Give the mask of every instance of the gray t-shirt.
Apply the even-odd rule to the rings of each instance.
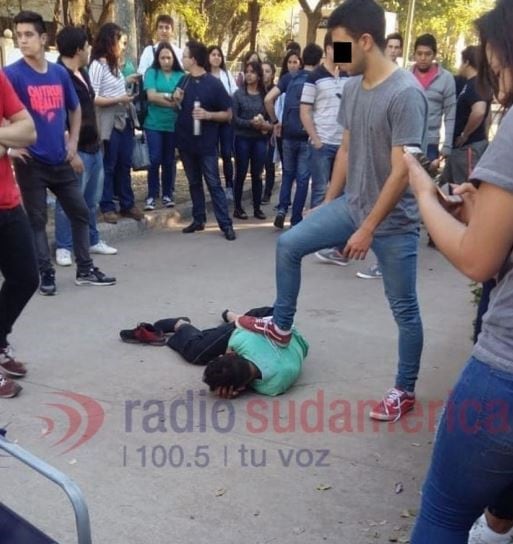
[[[421,88],[411,73],[398,68],[383,82],[371,90],[364,89],[362,85],[362,75],[349,78],[345,85],[338,120],[350,133],[348,164],[345,191],[351,215],[357,226],[361,225],[373,208],[385,183],[391,172],[391,150],[393,146],[412,145],[424,147],[426,134],[428,110],[427,100]],[[414,195],[408,187],[395,207],[377,228],[375,235],[388,235],[411,231],[419,227],[419,212]]]
[[[488,310],[483,318],[482,331],[474,348],[473,355],[481,361],[509,372],[513,372],[513,253],[510,253],[498,276],[498,284],[492,291]],[[479,180],[495,185],[513,194],[513,155],[512,151],[513,131],[513,109],[510,110],[504,118],[494,139],[481,158],[471,175],[471,179]]]

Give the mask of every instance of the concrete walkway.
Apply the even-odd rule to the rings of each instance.
[[[449,266],[437,251],[427,248],[423,237],[419,268],[419,291],[425,330],[425,348],[417,395],[424,413],[409,416],[396,425],[373,425],[367,418],[366,401],[378,400],[393,381],[396,365],[396,330],[379,280],[357,280],[358,263],[344,268],[320,263],[312,256],[305,259],[297,325],[312,344],[300,381],[289,393],[275,400],[249,393],[231,402],[220,402],[206,391],[201,381],[202,369],[189,365],[167,348],[126,345],[118,340],[118,329],[172,315],[188,315],[202,327],[217,324],[224,307],[242,310],[274,301],[274,252],[277,233],[270,222],[238,222],[238,241],[226,242],[215,225],[202,234],[182,235],[178,226],[115,239],[119,255],[95,259],[102,270],[119,278],[115,287],[75,287],[73,268],[57,269],[58,296],[35,296],[22,316],[11,339],[20,359],[31,363],[19,398],[1,402],[1,424],[9,423],[8,437],[73,477],[87,496],[95,543],[108,544],[261,544],[324,543],[351,544],[407,542],[432,446],[434,421],[439,407],[471,350],[471,324],[475,313],[467,280]],[[61,542],[74,542],[73,514],[60,490],[13,459],[0,457],[0,498]],[[86,434],[87,441],[70,450]],[[47,433],[50,419],[56,426]]]

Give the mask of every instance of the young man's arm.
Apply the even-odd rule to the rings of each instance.
[[[315,149],[320,149],[323,144],[316,131],[313,119],[313,105],[309,104],[301,103],[300,106],[300,119],[309,137],[311,143]]]
[[[270,118],[271,122],[275,124],[278,121],[277,118],[274,106],[277,99],[281,93],[281,92],[278,86],[275,86],[267,93],[264,99],[264,105],[267,112]]]
[[[487,112],[487,104],[484,100],[473,103],[469,117],[465,126],[461,134],[457,135],[455,143],[455,147],[460,147],[464,145],[468,139],[479,127],[484,120],[486,116]]]
[[[344,248],[343,255],[352,259],[364,259],[372,243],[375,230],[394,208],[397,204],[408,185],[408,170],[403,158],[404,152],[402,146],[397,146],[392,148],[391,156],[392,168],[391,172],[385,183],[375,204],[371,211],[357,230],[351,237]]]
[[[79,104],[74,110],[68,110],[69,134],[68,146],[67,161],[72,161],[75,157],[77,153],[78,142],[81,124],[81,108]]]
[[[7,148],[11,147],[16,148],[23,148],[36,142],[37,135],[34,123],[30,114],[24,109],[9,117],[10,124],[4,126],[0,126],[0,145],[3,146],[5,152]]]

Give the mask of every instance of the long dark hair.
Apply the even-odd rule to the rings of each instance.
[[[220,54],[222,61],[221,59],[220,69],[226,72],[228,72],[227,71],[224,54],[222,50],[219,46],[215,45],[212,45],[207,48],[208,54],[207,66],[206,68],[208,72],[212,72],[212,68],[210,62],[210,55],[213,51],[217,50]]]
[[[115,76],[119,76],[119,61],[118,44],[123,34],[122,28],[118,25],[114,23],[107,23],[101,26],[95,39],[92,47],[91,56],[91,62],[94,60],[98,60],[103,57],[106,58],[110,70]]]
[[[300,66],[301,69],[303,66],[302,60],[300,55],[296,51],[292,50],[288,50],[286,54],[282,63],[281,71],[280,74],[280,78],[289,72],[288,65],[288,60],[293,56],[297,56],[299,60]]]
[[[487,45],[489,45],[498,59],[503,70],[509,70],[513,75],[513,37],[512,33],[513,23],[513,3],[509,0],[499,0],[495,8],[486,13],[474,22],[480,37],[481,56],[478,73],[479,90],[486,96],[486,89],[491,87],[497,98],[499,91],[499,78],[492,70],[486,54]],[[502,105],[509,109],[513,104],[513,89],[508,89],[506,95],[502,101]]]
[[[252,68],[253,72],[257,75],[258,79],[257,84],[257,90],[261,96],[265,96],[266,92],[263,80],[263,76],[262,63],[255,61],[250,61],[245,64],[244,70],[244,75],[248,67]],[[247,95],[247,81],[244,77],[244,90]]]
[[[174,72],[179,71],[183,71],[181,66],[170,43],[166,42],[161,42],[155,51],[154,56],[154,60],[151,66],[154,70],[161,70],[159,59],[160,54],[163,49],[166,49],[170,51],[173,57],[172,71]]]

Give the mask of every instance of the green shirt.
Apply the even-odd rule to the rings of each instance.
[[[138,72],[137,71],[131,59],[129,58],[125,60],[125,62],[122,67],[121,70],[122,75],[126,78],[131,75],[132,75]]]
[[[177,115],[174,109],[154,104],[148,101],[148,112],[144,124],[144,128],[152,130],[174,132]],[[144,78],[144,89],[151,90],[161,93],[173,93],[183,75],[182,71],[172,71],[167,75],[161,70],[156,70],[150,67],[146,72]]]
[[[250,385],[257,392],[265,395],[274,396],[284,393],[295,383],[301,371],[303,361],[308,352],[309,346],[308,342],[301,336],[297,330],[293,329],[290,343],[284,348],[278,347],[269,340],[265,336],[242,329],[234,329],[227,346],[241,356],[255,364],[261,372],[262,378],[254,380]]]

